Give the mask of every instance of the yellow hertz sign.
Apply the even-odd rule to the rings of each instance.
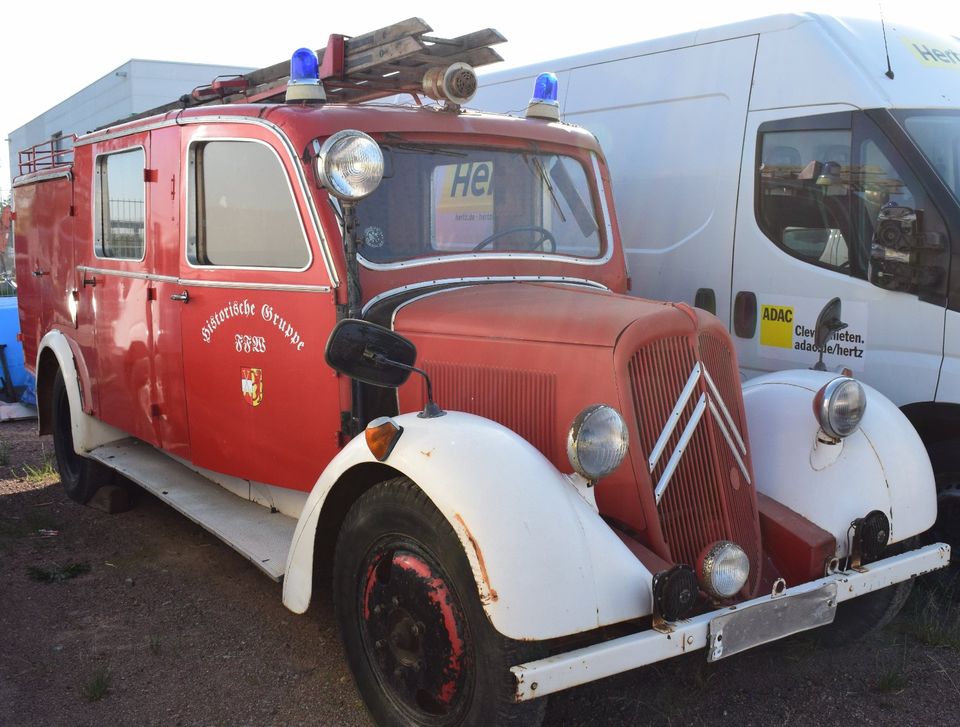
[[[760,344],[764,346],[770,346],[790,349],[794,348],[793,332],[794,310],[792,306],[761,305],[760,334]]]
[[[942,41],[933,43],[915,39],[902,38],[903,42],[923,65],[928,67],[949,68],[960,70],[960,48],[955,49],[941,45]]]

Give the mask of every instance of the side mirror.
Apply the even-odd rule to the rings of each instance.
[[[359,381],[381,387],[396,388],[405,383],[413,369],[417,354],[415,345],[404,337],[376,324],[356,319],[345,319],[337,324],[329,337],[325,351],[325,361],[334,369]]]
[[[826,304],[817,317],[814,333],[814,348],[819,351],[819,361],[814,365],[813,370],[823,371],[827,370],[823,361],[823,355],[827,344],[834,334],[848,327],[841,319],[842,304],[839,297],[835,297]]]
[[[872,283],[887,290],[913,293],[934,290],[941,286],[946,277],[946,261],[942,259],[946,250],[946,244],[943,236],[935,232],[927,232],[924,228],[924,211],[888,203],[880,209],[871,246],[869,279]]]

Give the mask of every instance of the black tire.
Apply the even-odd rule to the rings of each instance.
[[[515,685],[508,668],[543,654],[536,644],[513,642],[494,631],[483,610],[462,544],[444,517],[416,485],[402,477],[375,485],[358,500],[346,516],[337,541],[333,573],[334,602],[349,665],[370,713],[378,725],[468,726],[540,725],[547,704],[544,698],[518,704],[513,701]]]
[[[960,557],[960,519],[960,444],[953,441],[943,441],[934,443],[927,448],[934,471],[937,490],[937,518],[930,533],[932,542],[941,541],[951,545],[951,560],[956,562]]]
[[[69,498],[81,504],[86,504],[101,486],[112,483],[112,471],[96,462],[75,453],[72,433],[70,406],[66,387],[62,372],[58,370],[54,382],[52,394],[52,420],[55,456],[62,483]]]

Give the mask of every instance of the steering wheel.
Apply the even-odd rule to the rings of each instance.
[[[547,242],[551,252],[556,250],[556,242],[555,238],[549,230],[539,225],[533,225],[508,229],[493,234],[487,237],[475,246],[472,251],[476,252],[485,248],[493,242],[501,238],[514,233],[531,231],[538,235],[528,249],[531,251],[541,247],[547,252]]]

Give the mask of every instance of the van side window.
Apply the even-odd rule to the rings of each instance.
[[[867,256],[867,245],[858,239],[851,216],[851,196],[856,182],[851,179],[851,132],[847,130],[774,131],[762,135],[761,156],[757,210],[760,227],[771,240],[791,255],[820,266],[861,275]]]
[[[142,147],[131,150],[99,156],[96,161],[95,182],[95,244],[97,257],[140,260],[144,258],[145,235],[145,187],[144,179],[145,157]]]
[[[230,140],[193,144],[190,156],[190,187],[188,221],[188,258],[194,265],[303,269],[309,264],[310,256],[308,244],[288,179],[278,156],[268,145],[259,142]]]

